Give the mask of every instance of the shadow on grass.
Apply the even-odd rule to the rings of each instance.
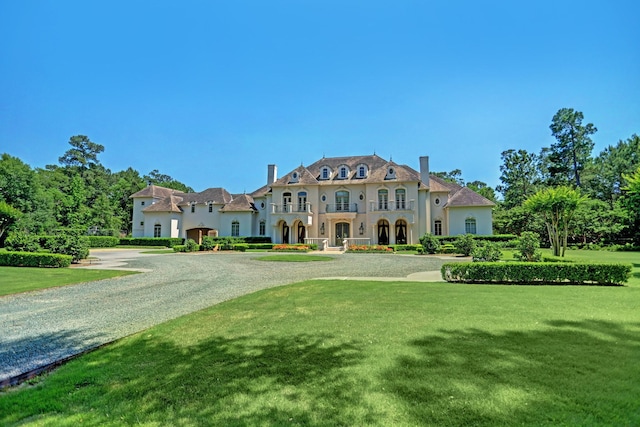
[[[47,379],[42,388],[29,390],[35,394],[22,397],[34,402],[47,402],[46,393],[61,396],[59,412],[65,418],[80,413],[85,421],[97,425],[106,419],[103,411],[109,413],[109,419],[121,419],[124,424],[149,423],[163,425],[344,425],[375,422],[375,415],[363,402],[361,380],[343,370],[361,362],[364,355],[358,343],[331,344],[331,336],[313,335],[278,336],[255,338],[244,337],[231,339],[214,337],[190,346],[184,346],[153,336],[142,335],[87,355],[78,364],[72,362]],[[45,407],[35,406],[12,421],[48,412]]]
[[[547,328],[530,331],[508,331],[501,333],[488,333],[479,329],[465,330],[442,330],[436,335],[428,336],[410,343],[417,355],[401,357],[383,376],[384,383],[404,404],[408,414],[417,424],[452,425],[640,425],[640,407],[637,400],[640,388],[640,324],[619,324],[603,321],[560,321],[547,322]]]

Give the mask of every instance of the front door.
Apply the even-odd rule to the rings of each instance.
[[[289,242],[289,226],[285,224],[282,228],[282,243],[284,244],[288,244]]]
[[[396,244],[407,244],[407,226],[405,221],[403,220],[398,220],[396,223]]]
[[[389,243],[389,225],[388,221],[384,220],[380,220],[378,224],[378,244],[381,245],[388,245]]]
[[[306,230],[305,226],[301,223],[299,223],[298,226],[298,243],[304,243],[306,235]]]
[[[347,238],[349,238],[349,230],[350,224],[348,223],[336,223],[335,228],[335,246],[342,246],[343,244],[343,240]]]

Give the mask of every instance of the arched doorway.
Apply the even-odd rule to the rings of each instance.
[[[288,244],[289,242],[289,237],[290,231],[289,226],[285,223],[283,223],[282,228],[282,243],[284,244]]]
[[[395,226],[395,243],[398,244],[407,244],[407,225],[406,221],[402,220],[397,220]]]
[[[350,224],[345,222],[340,222],[335,224],[335,245],[338,246],[342,246],[343,244],[343,240],[347,238],[349,238]]]
[[[298,222],[297,229],[297,239],[298,243],[304,243],[306,236],[306,228],[302,222]]]
[[[383,220],[378,221],[377,228],[378,226],[378,244],[383,245],[388,245],[389,243],[389,223],[388,221],[383,219]]]

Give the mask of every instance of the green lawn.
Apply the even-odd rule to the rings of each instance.
[[[18,267],[3,267],[0,267],[0,296],[66,285],[87,282],[133,274],[135,272],[108,270],[101,270],[69,268],[40,268]]]
[[[424,425],[640,425],[640,364],[640,286],[612,287],[463,285],[457,284],[318,280],[261,291],[158,326],[77,359],[26,386],[0,395],[0,425],[178,425],[182,426],[333,425],[407,426]]]

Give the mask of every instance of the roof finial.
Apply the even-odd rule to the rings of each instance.
[[[390,155],[390,162],[393,162],[392,155]]]

